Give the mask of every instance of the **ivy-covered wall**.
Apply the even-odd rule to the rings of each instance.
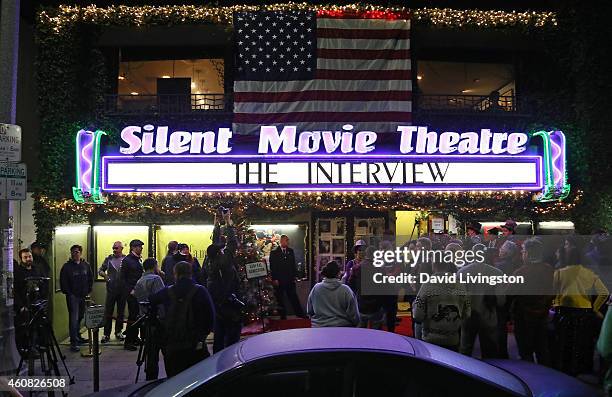
[[[526,36],[535,40],[545,40],[550,52],[530,66],[527,74],[532,75],[533,93],[543,93],[537,107],[538,120],[547,128],[562,128],[568,135],[570,178],[574,193],[565,203],[541,204],[533,203],[529,195],[496,194],[486,195],[339,195],[241,195],[228,197],[224,195],[172,195],[110,196],[108,204],[97,207],[76,204],[71,199],[71,188],[74,183],[74,135],[80,129],[102,129],[108,133],[110,141],[117,140],[121,121],[109,119],[97,113],[107,91],[107,67],[103,54],[95,45],[98,35],[107,26],[130,26],[134,27],[202,23],[222,23],[229,26],[232,8],[196,7],[165,7],[131,8],[120,6],[107,9],[66,7],[41,10],[37,25],[37,42],[38,48],[37,71],[41,128],[40,177],[35,184],[35,216],[39,241],[50,241],[55,225],[71,222],[86,222],[94,219],[147,220],[164,219],[171,216],[176,220],[188,219],[198,213],[210,211],[219,203],[230,203],[247,208],[286,210],[306,205],[323,210],[356,206],[371,208],[390,206],[409,209],[443,208],[467,217],[503,217],[529,214],[531,218],[562,217],[572,216],[580,231],[585,231],[595,224],[592,214],[597,213],[598,220],[610,223],[610,188],[604,193],[605,179],[609,174],[610,162],[604,155],[605,138],[603,124],[609,122],[612,112],[602,112],[601,95],[580,86],[591,78],[600,84],[607,71],[602,64],[590,71],[586,56],[593,58],[600,37],[588,27],[593,23],[586,15],[573,15],[570,9],[559,10],[559,23],[553,13],[525,14],[471,11],[435,10],[412,10],[413,25],[434,29],[521,30]],[[578,200],[578,189],[583,189],[586,193]],[[601,169],[595,162],[607,163]]]

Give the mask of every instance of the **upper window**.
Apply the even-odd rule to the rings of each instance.
[[[514,109],[515,84],[513,66],[509,64],[499,63],[482,63],[427,61],[417,61],[417,81],[419,92],[423,97],[420,103],[420,108],[427,107],[434,108],[438,107],[477,110],[501,110],[510,111]]]
[[[191,94],[222,94],[224,90],[224,77],[223,73],[224,65],[224,59],[183,59],[175,60],[129,61],[120,63],[119,74],[118,94],[145,95],[154,95],[159,94],[162,87],[158,83],[158,79],[190,79],[189,89]]]

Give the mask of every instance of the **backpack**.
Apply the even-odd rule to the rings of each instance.
[[[171,353],[183,350],[195,349],[200,339],[200,335],[197,334],[194,324],[193,305],[193,298],[198,289],[197,285],[193,285],[184,297],[180,298],[176,296],[174,287],[168,288],[168,293],[170,300],[170,304],[165,314],[163,321],[165,336],[165,347],[166,351]]]

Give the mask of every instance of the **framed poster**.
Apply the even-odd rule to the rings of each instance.
[[[332,222],[330,219],[319,219],[318,229],[319,233],[319,236],[324,236],[329,235],[331,234],[331,230]]]
[[[334,238],[332,241],[332,253],[335,254],[345,254],[345,239],[343,238]]]
[[[316,254],[315,266],[317,275],[317,281],[321,281],[320,270],[330,261],[335,260],[342,270],[344,266],[344,257],[346,253],[346,217],[337,217],[335,218],[321,218],[317,219],[317,231],[316,233],[317,241],[315,246],[317,251]]]
[[[319,242],[319,255],[331,254],[331,244],[332,244],[330,239],[320,239]]]

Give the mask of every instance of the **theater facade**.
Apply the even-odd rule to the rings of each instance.
[[[59,7],[39,14],[40,95],[47,101],[40,105],[46,146],[42,153],[49,170],[36,197],[38,236],[50,244],[57,304],[61,304],[58,275],[72,244],[81,244],[92,267],[99,267],[114,241],[144,240],[144,255],[163,259],[169,240],[185,242],[201,261],[211,240],[213,216],[219,206],[231,208],[234,214],[250,224],[265,254],[283,233],[289,235],[302,277],[298,287],[303,299],[318,277],[319,265],[332,259],[345,264],[357,239],[376,245],[385,235],[394,235],[400,244],[425,234],[464,235],[466,222],[479,221],[486,227],[502,224],[508,217],[517,221],[520,234],[545,233],[573,230],[568,213],[580,198],[580,191],[571,187],[565,158],[573,143],[557,126],[545,124],[529,101],[529,93],[538,91],[528,73],[537,73],[530,58],[539,51],[537,38],[542,29],[556,25],[553,12],[479,12],[477,17],[465,10],[431,9],[415,10],[283,4],[269,7],[266,12],[302,12],[324,20],[356,13],[364,18],[395,21],[391,30],[399,35],[388,57],[392,62],[384,68],[409,68],[383,77],[367,75],[368,87],[389,87],[373,93],[350,94],[348,102],[361,112],[346,112],[347,103],[330,99],[310,103],[309,122],[291,121],[264,106],[258,122],[244,123],[251,95],[240,91],[246,77],[240,77],[242,44],[236,44],[236,12],[258,12],[254,6],[210,7],[182,6],[107,7]],[[101,279],[94,287],[94,299],[103,301],[104,285]],[[320,61],[334,48],[314,48]],[[69,73],[70,67],[82,64],[79,74]],[[348,78],[336,74],[331,85]],[[334,30],[317,24],[318,33]],[[392,110],[379,113],[381,106],[392,106]],[[50,70],[64,70],[56,77]]]

